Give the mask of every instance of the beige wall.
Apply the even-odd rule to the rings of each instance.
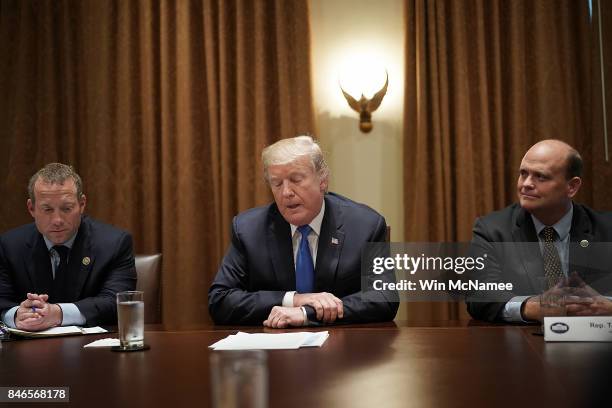
[[[371,206],[385,216],[388,224],[392,226],[392,241],[403,241],[403,159],[402,155],[404,44],[404,14],[402,0],[310,0],[314,99],[318,128],[318,137],[327,155],[332,174],[330,190]],[[346,88],[350,85],[345,79],[348,71],[355,72],[367,65],[359,62],[350,66],[350,61],[365,58],[376,66],[386,68],[389,74],[388,92],[378,110],[373,113],[373,130],[365,135],[358,128],[358,114],[350,109],[338,86],[339,79]],[[373,88],[383,87],[385,71],[381,68],[374,72],[383,73],[375,78]]]

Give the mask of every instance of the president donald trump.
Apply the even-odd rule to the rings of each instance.
[[[319,145],[308,135],[280,140],[262,151],[264,177],[274,196],[274,202],[266,206],[250,209],[234,217],[232,224],[231,243],[209,291],[209,311],[216,324],[262,325],[277,328],[314,324],[359,323],[392,320],[397,312],[398,304],[393,294],[380,292],[377,299],[361,296],[361,253],[368,242],[384,242],[386,231],[385,219],[373,209],[328,191],[329,170]]]

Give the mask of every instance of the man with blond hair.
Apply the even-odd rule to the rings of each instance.
[[[86,201],[81,179],[71,166],[59,163],[50,163],[33,175],[29,182],[27,208],[35,222],[9,231],[0,236],[0,312],[2,320],[8,326],[29,331],[40,331],[54,326],[116,324],[116,292],[135,289],[136,279],[131,235],[126,232],[84,216]]]
[[[386,224],[382,216],[370,208],[328,191],[329,170],[319,146],[309,135],[281,140],[263,150],[262,157],[265,179],[274,195],[274,203],[245,211],[233,218],[231,243],[209,291],[209,312],[217,324],[243,324],[276,327],[301,326],[311,324],[353,323],[393,320],[399,305],[389,293],[380,293],[378,299],[366,299],[361,292],[361,255],[368,242],[385,242]]]

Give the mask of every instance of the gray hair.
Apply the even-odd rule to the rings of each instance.
[[[262,152],[262,158],[264,173],[264,177],[267,183],[269,181],[268,168],[271,165],[281,165],[290,163],[304,156],[309,156],[314,170],[318,174],[321,179],[328,179],[330,172],[319,144],[310,136],[306,135],[302,135],[296,137],[283,139],[265,148]]]
[[[76,172],[72,166],[60,163],[49,163],[39,170],[30,178],[28,186],[28,195],[33,204],[35,203],[34,185],[39,179],[46,183],[63,185],[66,180],[70,178],[73,180],[76,188],[76,195],[78,200],[83,196],[82,181],[80,177]]]

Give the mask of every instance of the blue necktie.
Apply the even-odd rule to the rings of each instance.
[[[312,293],[314,289],[314,271],[313,262],[307,238],[311,230],[310,225],[304,225],[297,228],[301,235],[301,237],[296,263],[296,289],[298,293]]]

